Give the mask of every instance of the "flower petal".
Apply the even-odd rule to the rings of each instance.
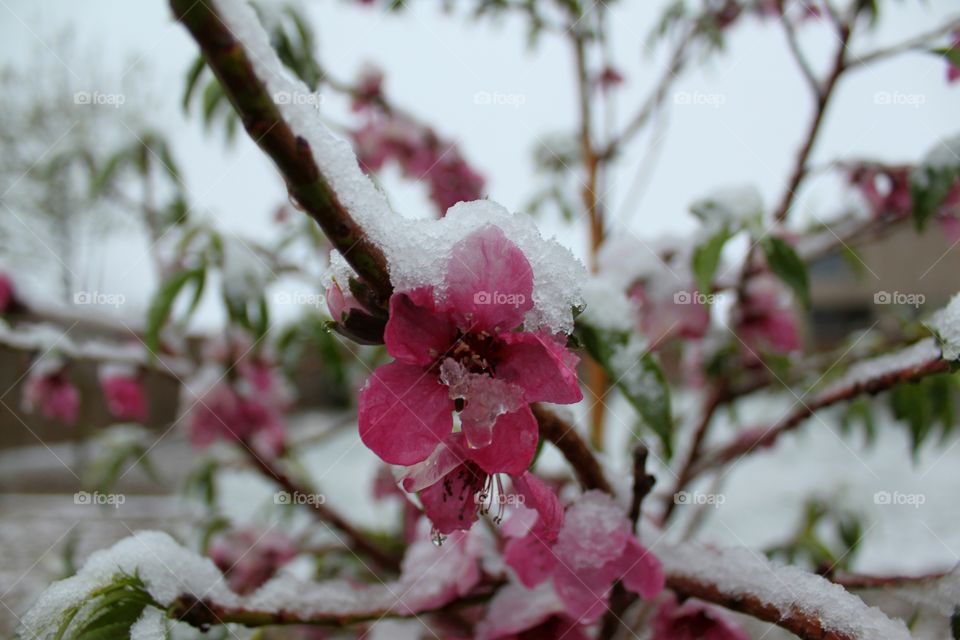
[[[440,534],[448,534],[457,530],[469,530],[478,517],[478,504],[475,496],[483,489],[486,479],[486,474],[474,464],[469,463],[460,465],[437,482],[421,491],[419,495],[426,514]]]
[[[463,448],[463,455],[468,457],[478,464],[487,474],[505,473],[516,475],[523,473],[532,461],[538,444],[538,426],[536,420],[528,406],[523,406],[519,410],[501,415],[497,419],[492,431],[492,438],[489,445],[477,449]]]
[[[496,376],[523,388],[527,402],[548,402],[560,404],[570,404],[580,401],[583,396],[577,379],[576,368],[578,358],[550,336],[525,332],[500,334],[501,346],[496,367]]]
[[[446,293],[450,310],[461,329],[494,333],[515,328],[522,323],[525,313],[533,307],[533,273],[527,258],[515,244],[506,238],[501,229],[488,224],[454,245],[446,277]]]
[[[661,592],[665,585],[665,577],[660,560],[650,551],[641,545],[635,538],[631,536],[618,563],[620,567],[625,569],[622,575],[622,580],[625,587],[644,598],[653,598]]]
[[[447,396],[447,388],[420,367],[394,362],[379,366],[361,392],[359,400],[359,431],[363,443],[385,461],[392,464],[411,465],[426,459],[451,432],[453,404]]]
[[[425,366],[435,361],[449,348],[456,338],[456,328],[446,313],[436,310],[432,287],[422,287],[408,292],[396,293],[390,297],[390,313],[384,333],[384,339],[388,353],[398,360],[410,364]]]
[[[514,571],[521,583],[530,588],[537,586],[551,576],[556,568],[557,560],[548,543],[533,530],[529,534],[521,538],[515,538],[508,541],[504,549],[504,560]]]
[[[581,569],[598,569],[621,556],[628,539],[632,537],[629,522],[622,510],[607,494],[595,490],[587,492],[568,508],[565,514],[563,526],[559,533],[555,550],[561,561],[579,574]]]

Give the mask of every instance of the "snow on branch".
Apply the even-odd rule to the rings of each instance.
[[[941,350],[933,338],[927,338],[899,351],[862,361],[852,366],[844,376],[832,383],[808,401],[803,401],[797,409],[771,426],[750,430],[739,435],[730,443],[705,456],[693,470],[691,476],[736,459],[758,448],[772,446],[781,435],[795,428],[819,410],[864,394],[876,394],[904,383],[916,381],[926,376],[949,371],[951,362],[942,357]]]
[[[436,607],[445,586],[440,581],[420,580],[411,583],[398,580],[363,586],[344,580],[306,582],[287,574],[279,575],[248,596],[238,595],[229,589],[222,574],[212,561],[187,549],[164,532],[142,531],[120,541],[110,548],[93,553],[78,573],[49,587],[22,620],[21,635],[28,638],[74,637],[89,628],[105,605],[97,600],[107,600],[107,606],[116,606],[119,601],[140,604],[139,611],[147,611],[143,619],[151,615],[150,608],[163,609],[164,616],[202,628],[232,622],[255,626],[296,623],[338,625],[390,616],[409,616]]]
[[[347,264],[336,258],[331,259],[334,278],[343,291],[353,272],[365,280],[383,304],[393,290],[404,291],[423,286],[434,286],[441,297],[444,272],[455,244],[470,233],[486,225],[496,225],[524,252],[534,276],[533,305],[524,322],[529,329],[543,328],[555,332],[569,333],[573,325],[571,309],[581,304],[580,285],[586,274],[584,268],[563,245],[543,238],[530,215],[512,214],[489,199],[456,204],[440,219],[407,218],[391,210],[386,198],[361,169],[349,142],[337,136],[325,126],[309,98],[314,93],[285,69],[251,6],[244,0],[218,0],[199,4],[189,0],[170,0],[177,18],[190,30],[244,122],[249,134],[277,164],[293,197],[319,223]]]
[[[777,564],[754,552],[743,548],[718,550],[691,543],[653,545],[653,549],[663,563],[667,578],[667,586],[680,594],[714,603],[777,625],[807,640],[909,640],[911,636],[903,622],[889,619],[880,609],[868,606],[858,597],[822,577],[791,566]]]

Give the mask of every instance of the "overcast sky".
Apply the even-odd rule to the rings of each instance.
[[[318,34],[321,61],[340,79],[352,79],[363,63],[373,61],[386,71],[386,91],[397,103],[459,141],[464,156],[488,178],[488,195],[513,210],[521,210],[538,183],[531,164],[531,149],[553,133],[572,131],[576,118],[571,52],[565,43],[547,34],[534,51],[527,47],[523,22],[515,18],[496,24],[443,13],[426,0],[400,15],[334,0],[304,2]],[[115,111],[118,128],[140,109],[169,134],[182,164],[194,206],[224,227],[253,238],[268,231],[271,208],[284,197],[280,180],[259,151],[243,137],[229,149],[179,109],[184,73],[197,50],[183,28],[174,23],[164,0],[0,0],[0,59],[4,64],[61,67],[76,90],[123,91],[127,103]],[[605,201],[614,218],[612,227],[646,237],[691,230],[693,223],[685,208],[692,200],[719,186],[750,183],[759,187],[769,208],[779,195],[812,109],[810,95],[787,51],[780,27],[750,18],[738,25],[726,51],[683,77],[674,91],[715,96],[712,104],[684,105],[668,99],[669,127],[641,200],[627,200],[649,140],[640,139],[611,177]],[[892,161],[912,161],[956,127],[960,103],[960,87],[945,84],[945,62],[929,54],[912,54],[845,77],[832,105],[812,162],[819,163],[841,156],[873,156]],[[612,25],[613,54],[628,82],[618,96],[617,112],[623,121],[662,69],[663,56],[646,52],[646,37],[663,4],[662,0],[619,2]],[[933,27],[959,8],[954,0],[930,0],[926,2],[887,2],[878,30],[855,37],[855,52],[869,51]],[[107,243],[100,235],[77,240],[92,245],[90,272],[107,286],[129,291],[134,301],[148,300],[149,261],[130,258],[130,238]],[[802,42],[819,70],[826,67],[837,40],[827,26],[813,21],[802,30]],[[389,176],[384,180],[397,209],[409,215],[424,215],[424,189]],[[802,219],[822,218],[843,207],[834,190],[823,188],[805,196]],[[473,99],[478,90],[523,96],[521,105],[477,105]],[[583,256],[583,234],[548,220],[544,226]],[[877,105],[876,92],[918,96],[919,105]],[[72,30],[77,42],[69,54],[62,51],[58,36]]]

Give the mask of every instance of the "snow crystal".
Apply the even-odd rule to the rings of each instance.
[[[488,224],[496,225],[523,251],[531,265],[534,277],[533,306],[525,318],[527,329],[543,328],[566,332],[572,330],[572,308],[580,304],[579,284],[585,277],[585,269],[568,250],[554,240],[543,239],[531,217],[523,214],[512,214],[492,201],[482,200],[454,205],[440,220],[409,219],[392,212],[384,195],[360,168],[349,142],[333,134],[323,123],[309,101],[286,98],[310,93],[308,88],[284,68],[250,5],[243,0],[216,0],[219,16],[246,48],[255,70],[276,102],[283,117],[295,134],[309,142],[315,161],[341,202],[367,233],[370,239],[384,251],[393,285],[399,291],[425,285],[434,285],[439,293],[453,245],[470,232]]]
[[[818,619],[825,630],[833,631],[858,639],[910,640],[910,634],[902,621],[889,619],[879,608],[868,606],[858,597],[822,577],[796,567],[777,564],[757,553],[744,548],[718,550],[690,543],[671,544],[661,543],[653,546],[653,550],[660,559],[668,576],[682,576],[695,579],[699,582],[716,585],[723,593],[739,596],[755,595],[759,600],[770,603],[782,612],[797,611]]]
[[[762,198],[758,190],[752,185],[744,185],[719,189],[702,199],[695,201],[690,208],[705,224],[709,232],[718,232],[724,229],[733,230],[740,228],[744,223],[761,219],[763,212],[763,205]]]
[[[851,366],[845,374],[825,387],[820,393],[820,397],[828,396],[844,389],[863,385],[872,380],[881,378],[899,371],[910,369],[940,358],[940,350],[932,337],[917,342],[910,346],[892,353],[883,355],[858,362]]]
[[[944,359],[952,361],[960,359],[960,293],[953,296],[947,306],[933,314],[927,324],[936,334],[939,340]]]
[[[623,288],[618,288],[610,279],[599,277],[593,277],[585,284],[582,291],[585,307],[580,317],[587,325],[604,330],[623,332],[629,332],[633,330],[635,311],[633,306],[623,292]]]
[[[166,640],[168,636],[167,620],[163,612],[158,609],[151,607],[147,607],[143,612],[141,616],[130,629],[130,640]]]

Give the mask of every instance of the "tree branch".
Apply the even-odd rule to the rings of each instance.
[[[341,202],[314,160],[307,141],[294,133],[289,124],[283,120],[279,110],[262,79],[257,77],[246,50],[224,23],[209,2],[195,2],[191,0],[170,0],[175,17],[189,30],[234,106],[250,136],[276,164],[286,182],[291,195],[320,226],[332,243],[356,272],[375,293],[380,304],[384,306],[392,291],[385,258],[381,250],[369,240],[364,231]]]
[[[795,428],[819,410],[864,394],[876,394],[904,383],[914,382],[927,376],[950,371],[950,363],[942,358],[938,349],[932,343],[932,338],[909,347],[905,350],[931,348],[929,356],[917,361],[911,361],[901,367],[881,371],[875,375],[862,378],[854,377],[846,383],[833,385],[808,402],[802,402],[800,407],[767,429],[755,429],[743,434],[704,458],[700,464],[695,465],[691,473],[691,478],[711,468],[724,465],[761,447],[771,447],[781,435]],[[860,364],[869,366],[874,361],[868,360]]]
[[[575,428],[541,405],[535,403],[531,408],[539,424],[540,436],[554,444],[564,457],[571,465],[581,485],[586,489],[598,489],[608,493],[612,493],[612,488],[605,476],[601,466],[588,446],[577,432]]]
[[[346,535],[353,543],[358,550],[366,554],[382,568],[399,574],[400,560],[373,542],[361,531],[331,507],[318,501],[309,501],[309,505],[319,519],[331,525]],[[305,489],[276,466],[254,453],[250,446],[244,446],[248,459],[260,472],[288,492],[292,494],[308,495],[315,492]]]

